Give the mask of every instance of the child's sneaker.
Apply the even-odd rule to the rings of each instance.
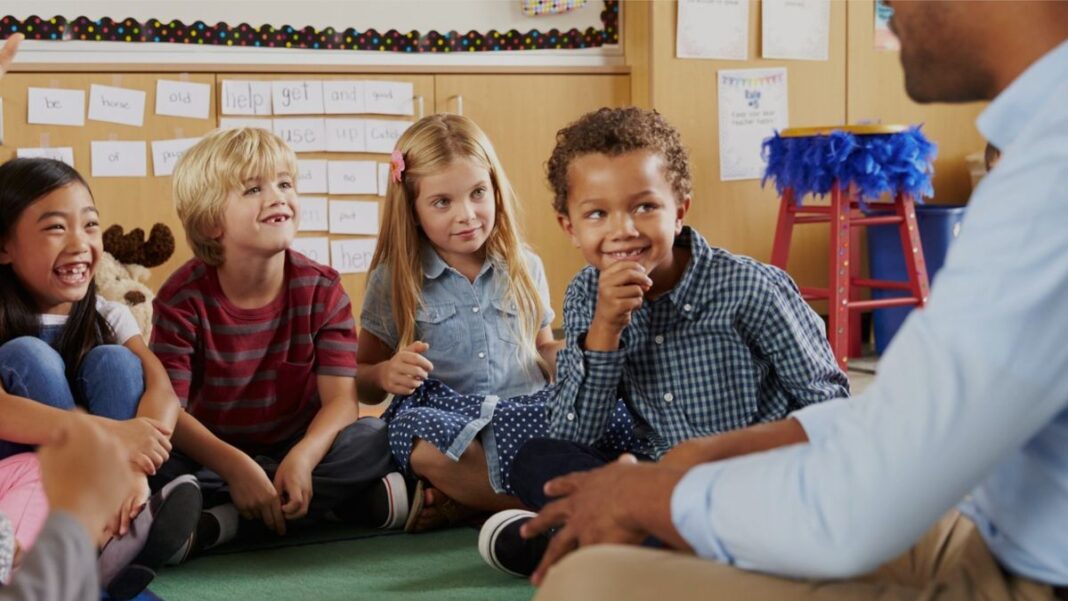
[[[144,509],[131,521],[129,530],[126,535],[111,539],[102,550],[98,559],[101,585],[113,599],[121,600],[131,599],[144,590],[165,562],[181,548],[194,530],[201,511],[202,499],[198,482],[193,475],[183,475],[170,482],[150,498]]]
[[[166,561],[166,565],[173,566],[182,564],[192,556],[202,551],[230,541],[235,538],[239,527],[240,517],[236,508],[231,502],[207,509],[201,512],[196,527],[178,551]]]
[[[400,472],[391,472],[370,487],[363,497],[362,510],[366,512],[367,517],[365,523],[371,527],[390,530],[402,528],[413,512],[413,504],[421,505],[422,491],[421,482],[411,487]],[[418,512],[417,507],[414,513]]]
[[[524,539],[520,534],[520,528],[537,515],[533,512],[519,509],[512,509],[496,513],[487,520],[481,529],[478,543],[480,555],[487,564],[500,571],[513,576],[528,577],[535,571],[546,551],[550,539],[549,535],[541,535],[531,539]]]

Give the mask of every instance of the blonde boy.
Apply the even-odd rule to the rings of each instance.
[[[295,187],[296,155],[280,138],[259,128],[214,131],[185,153],[174,172],[174,199],[194,257],[169,277],[154,302],[152,348],[166,367],[183,407],[173,439],[177,451],[152,482],[157,487],[182,473],[197,473],[209,508],[193,548],[209,547],[234,536],[239,516],[260,521],[278,534],[284,534],[288,520],[354,513],[355,499],[390,471],[390,454],[383,422],[372,417],[357,421],[355,349],[357,342],[349,298],[340,285],[338,273],[289,249],[298,228],[299,210]]]

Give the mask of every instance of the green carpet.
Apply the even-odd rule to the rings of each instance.
[[[152,583],[151,590],[166,601],[295,600],[313,599],[317,601],[373,599],[379,601],[433,600],[494,601],[529,600],[534,592],[528,581],[504,575],[484,565],[477,551],[478,530],[462,528],[416,535],[397,533],[376,533],[340,527],[292,535],[266,545],[222,548],[215,554],[196,558],[179,567],[165,568]]]

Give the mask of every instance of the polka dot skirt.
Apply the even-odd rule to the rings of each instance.
[[[490,482],[496,492],[515,494],[508,484],[512,462],[520,447],[530,439],[548,437],[547,403],[552,399],[554,388],[549,387],[532,394],[505,399],[459,394],[438,380],[428,380],[410,396],[395,398],[382,417],[389,425],[389,442],[395,460],[406,473],[411,473],[409,462],[415,439],[424,439],[451,459],[457,460],[476,437],[480,439],[486,456]],[[633,433],[634,423],[624,404],[619,401],[605,436],[594,446],[606,452],[621,453],[640,449],[639,440]]]

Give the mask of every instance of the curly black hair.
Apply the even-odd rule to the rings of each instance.
[[[658,112],[634,107],[611,108],[607,107],[586,114],[556,133],[556,145],[547,163],[547,176],[554,193],[553,207],[560,214],[567,214],[567,172],[572,160],[587,154],[600,153],[613,157],[635,150],[650,150],[662,156],[665,163],[665,174],[678,200],[691,194],[692,182],[687,151],[682,145],[679,133]]]

